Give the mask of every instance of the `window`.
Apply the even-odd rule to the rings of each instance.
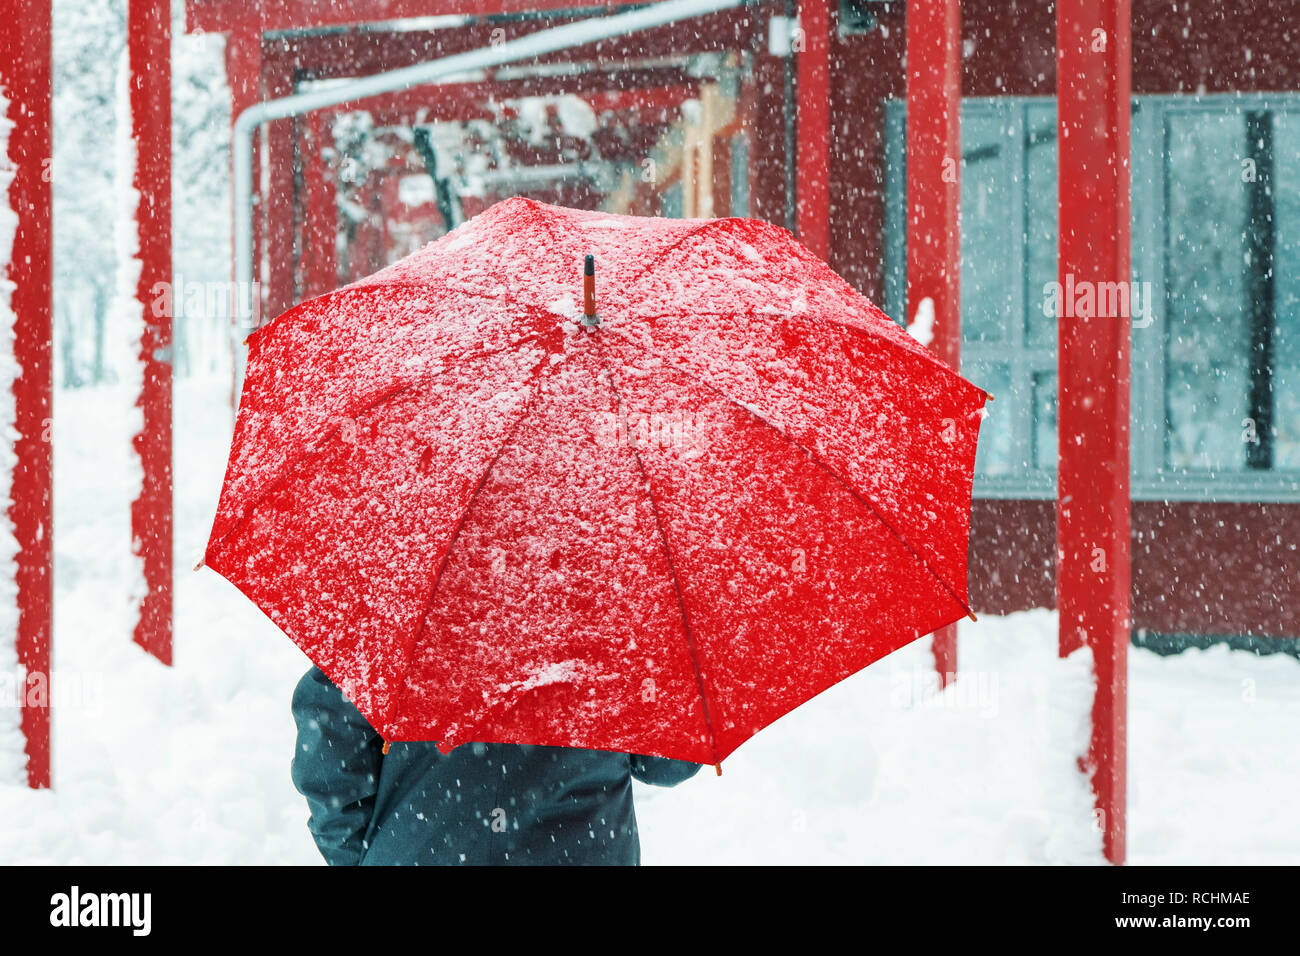
[[[1132,132],[1132,277],[1137,296],[1132,334],[1131,453],[1135,498],[1300,500],[1300,96],[1224,96],[1134,98]],[[997,397],[982,431],[975,494],[986,497],[1049,497],[1055,494],[1056,422],[1056,324],[1044,290],[1056,277],[1056,119],[1051,98],[966,99],[962,119],[962,277],[963,373]],[[892,102],[887,111],[886,310],[899,319],[909,314],[905,304],[905,151],[903,103]]]
[[[663,190],[660,196],[660,215],[666,218],[682,218],[684,210],[684,192],[682,183],[678,180],[674,182]]]
[[[749,216],[749,138],[743,133],[737,133],[731,137],[731,153],[730,176],[731,189],[729,213],[732,216]]]

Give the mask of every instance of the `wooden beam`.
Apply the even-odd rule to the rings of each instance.
[[[261,275],[262,212],[258,171],[261,167],[261,137],[256,135],[253,139],[254,201],[258,203],[252,214],[253,240],[253,283],[251,289],[234,288],[234,273],[231,277],[233,291],[228,329],[232,379],[229,402],[233,417],[238,404],[244,358],[243,341],[249,331],[259,323],[263,311]],[[231,123],[245,110],[261,101],[262,40],[254,22],[245,22],[231,30],[226,40],[225,58],[228,81],[231,91]]]
[[[143,369],[141,391],[136,403],[142,412],[142,428],[132,441],[142,468],[142,486],[131,508],[133,550],[142,560],[146,591],[140,604],[133,640],[165,664],[172,664],[173,582],[172,409],[172,309],[163,303],[174,303],[175,295],[160,296],[161,290],[170,290],[173,283],[171,237],[171,25],[169,0],[130,0],[126,16],[129,66],[129,99],[136,158],[133,184],[139,195],[136,216],[140,270],[136,293],[144,321],[138,355]]]
[[[267,70],[290,69],[299,80],[355,77],[390,70],[527,36],[547,27],[558,26],[581,18],[568,17],[554,20],[506,22],[474,21],[457,27],[433,31],[373,31],[301,36],[265,36],[264,51]],[[649,69],[640,62],[707,52],[758,51],[765,48],[767,26],[760,10],[741,7],[541,56],[528,64],[597,63],[633,70]],[[610,70],[589,70],[594,76]]]
[[[294,151],[299,119],[289,118],[267,123],[264,129],[267,173],[267,190],[259,196],[263,213],[263,240],[266,245],[266,321],[270,320],[295,305],[294,212],[296,198]],[[262,76],[267,99],[275,99],[295,93],[292,75],[282,71],[269,71],[264,62]]]
[[[1099,309],[1082,314],[1058,295],[1059,454],[1057,511],[1060,653],[1065,656],[1086,642],[1093,653],[1096,681],[1090,745],[1086,760],[1094,789],[1105,857],[1116,864],[1124,862],[1126,847],[1126,711],[1127,649],[1130,639],[1129,383],[1131,307],[1110,315]],[[1059,281],[1062,289],[1092,289],[1095,303],[1122,298],[1096,294],[1099,289],[1130,281],[1130,0],[1057,0],[1058,42]]]
[[[961,341],[960,289],[960,167],[961,47],[960,0],[909,0],[906,14],[907,266],[907,320],[911,322],[924,299],[932,301],[934,313],[932,348],[951,368],[960,369]],[[932,651],[941,686],[946,686],[957,673],[957,628],[954,623],[933,634]]]
[[[50,0],[21,0],[9,7],[0,25],[0,92],[7,101],[7,155],[0,155],[0,184],[8,183],[4,206],[17,215],[11,249],[0,251],[0,259],[7,261],[7,280],[13,284],[8,303],[14,315],[13,354],[18,373],[13,382],[13,453],[8,514],[17,546],[14,563],[17,610],[16,653],[24,678],[20,724],[25,743],[28,786],[50,788],[51,773],[52,517],[51,342],[52,283],[51,20]]]
[[[437,0],[351,0],[347,3],[321,3],[317,0],[257,0],[258,16],[262,30],[267,32],[309,28],[355,26],[395,20],[445,16],[471,16],[528,15],[546,12],[590,9],[594,12],[630,5],[609,0]],[[248,18],[248,0],[186,0],[187,31],[225,32]]]
[[[656,82],[650,70],[625,77],[621,74],[598,75],[594,82],[590,74],[568,77],[541,77],[511,80],[496,80],[460,83],[434,84],[382,94],[330,107],[328,112],[333,115],[363,109],[371,113],[410,116],[413,122],[424,110],[429,120],[493,119],[502,113],[501,101],[529,96],[575,95],[585,99],[597,113],[608,111],[625,112],[629,111],[666,113],[673,119],[683,100],[699,95],[699,82],[686,77],[674,85],[637,86],[639,82]]]
[[[303,299],[330,292],[338,285],[336,239],[338,232],[338,214],[336,194],[336,171],[324,154],[325,149],[332,146],[329,119],[319,112],[308,116],[302,146],[304,169],[305,203],[302,237],[302,269]]]
[[[797,218],[799,238],[807,248],[822,259],[829,259],[829,202],[830,70],[829,66],[830,22],[829,0],[802,0],[799,6],[803,48],[798,52],[797,128]]]

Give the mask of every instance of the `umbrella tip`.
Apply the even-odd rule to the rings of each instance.
[[[195,572],[199,571],[204,565],[205,561],[201,560],[195,564],[192,570]]]
[[[595,305],[595,266],[593,254],[587,254],[584,259],[584,324],[591,328],[598,324]]]
[[[968,609],[968,617],[972,622],[976,622],[977,618],[974,612]]]
[[[722,775],[721,764],[720,762],[715,765],[716,776],[720,777]]]
[[[382,754],[387,755],[390,750],[390,746],[389,741],[385,740],[382,747]]]
[[[985,392],[986,400],[987,402],[991,403],[994,401],[994,397],[991,393]]]

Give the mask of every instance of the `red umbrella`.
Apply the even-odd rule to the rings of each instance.
[[[387,741],[510,742],[627,751],[716,764],[762,727],[858,669],[968,613],[966,571],[972,472],[984,393],[944,365],[783,230],[753,219],[679,220],[615,216],[510,199],[367,280],[304,303],[254,333],[228,470],[205,559],[262,609],[339,686]]]

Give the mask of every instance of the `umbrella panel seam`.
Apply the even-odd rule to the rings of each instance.
[[[703,709],[704,719],[715,761],[720,761],[717,736],[713,726],[708,701],[685,600],[677,573],[671,544],[660,514],[652,483],[637,448],[632,446],[632,453],[645,486],[651,509],[668,564],[669,575],[678,603],[690,658],[695,675]],[[625,426],[627,405],[623,400],[622,395],[614,381],[614,374],[602,350],[598,346],[598,351],[609,378],[610,389],[617,408],[622,415]]]
[[[831,314],[798,316],[775,312],[767,314],[774,318],[781,317],[788,321],[801,319],[813,325],[824,323],[865,336],[874,345],[883,344],[903,349],[905,353],[949,374],[954,380],[982,392],[980,388],[964,378],[930,350],[923,347],[910,349],[907,342],[896,342],[883,332],[845,321]],[[672,312],[650,313],[628,312],[626,318],[651,323],[663,319],[683,319],[683,314]],[[734,319],[753,316],[747,313],[725,310],[717,311],[693,309],[691,315]],[[882,312],[881,317],[889,324],[901,329],[895,322]],[[618,326],[611,326],[609,331],[621,331]]]
[[[741,410],[758,422],[773,431],[792,446],[800,451],[814,464],[847,490],[854,498],[869,509],[886,529],[899,540],[930,575],[938,582],[968,615],[971,610],[969,605],[959,597],[955,589],[934,570],[924,556],[893,526],[880,509],[870,498],[858,491],[815,453],[776,425],[721,390],[699,374],[620,334],[619,337],[647,355],[664,363]],[[619,333],[616,328],[610,332]]]
[[[341,423],[329,429],[320,439],[324,446],[300,454],[273,479],[254,495],[239,518],[221,538],[206,550],[209,555],[215,554],[245,523],[256,508],[281,486],[296,476],[306,464],[329,451],[328,443],[344,429],[346,423]],[[403,384],[391,387],[380,394],[364,402],[341,417],[354,420],[371,413],[398,397],[427,385],[441,378],[447,372],[445,368],[434,375],[421,377]],[[540,338],[539,333],[520,341],[497,349],[482,351],[472,356],[472,360],[477,360],[517,349],[522,345]]]
[[[503,438],[500,445],[483,472],[461,511],[429,588],[429,593],[406,648],[404,668],[408,671],[416,649],[427,630],[427,620],[437,594],[438,587],[469,514],[493,470],[524,423],[535,409],[537,396],[543,382],[564,364],[573,353],[568,353],[558,362],[549,364],[543,361],[534,372],[533,386],[535,390],[525,407]],[[406,694],[406,682],[402,682],[403,692],[395,695],[386,723],[391,727],[400,719]]]

